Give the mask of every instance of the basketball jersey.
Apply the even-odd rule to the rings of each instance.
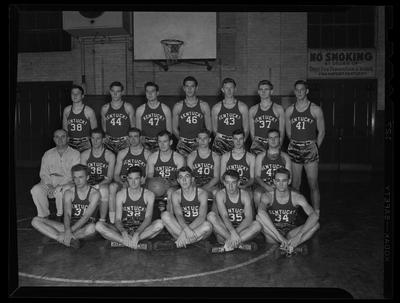
[[[258,104],[258,108],[256,113],[254,117],[254,124],[255,136],[263,138],[267,138],[269,128],[270,129],[275,129],[279,130],[279,121],[278,117],[274,114],[273,107],[274,103],[272,102],[271,106],[265,111],[262,110],[260,104]]]
[[[273,202],[271,206],[267,210],[270,217],[274,224],[278,225],[295,225],[298,212],[298,206],[294,206],[292,202],[292,192],[293,191],[289,190],[289,198],[287,203],[283,204],[278,203],[276,199],[276,188],[273,195]]]
[[[142,115],[141,120],[142,135],[146,137],[155,138],[160,131],[166,130],[166,117],[162,109],[162,104],[160,101],[156,109],[152,109],[146,102],[144,111]]]
[[[76,114],[73,111],[72,106],[69,114],[67,118],[67,126],[68,136],[71,138],[80,138],[89,137],[91,128],[90,127],[90,120],[86,117],[84,113],[85,107],[87,105],[84,105],[83,108],[80,113]]]
[[[124,158],[122,160],[122,164],[120,174],[120,176],[127,176],[128,169],[134,166],[138,166],[142,168],[142,176],[146,177],[146,164],[147,162],[145,158],[144,153],[145,149],[143,148],[141,153],[138,155],[133,155],[131,152],[130,146],[128,150],[128,151]]]
[[[197,100],[197,104],[193,107],[188,107],[185,100],[183,100],[183,104],[182,109],[179,115],[178,125],[179,127],[180,137],[186,138],[188,139],[192,139],[196,138],[197,134],[205,125],[203,112],[201,110],[200,104],[200,100]]]
[[[90,155],[87,161],[87,165],[89,169],[90,178],[92,178],[97,181],[102,181],[107,174],[108,167],[109,165],[105,158],[105,153],[106,149],[104,148],[102,153],[99,157],[95,157],[93,154],[93,150],[90,151]]]
[[[316,120],[311,114],[311,101],[308,107],[304,112],[298,112],[294,103],[293,107],[293,111],[290,118],[291,130],[291,140],[301,141],[316,140],[317,136]]]
[[[239,173],[239,177],[240,177],[239,183],[243,185],[244,184],[250,179],[250,167],[246,161],[246,158],[247,152],[245,152],[241,159],[237,160],[234,159],[231,150],[230,155],[230,156],[226,164],[226,171],[231,169],[236,171]]]
[[[204,159],[200,157],[198,150],[196,152],[196,156],[193,162],[193,171],[197,186],[201,187],[208,183],[213,179],[214,175],[214,160],[212,156],[212,152],[211,149],[208,157]]]
[[[133,201],[129,194],[129,188],[126,188],[126,198],[122,206],[122,214],[121,221],[124,227],[127,227],[136,225],[141,224],[144,220],[147,206],[144,200],[144,193],[145,189],[141,187],[141,194],[139,200]]]
[[[226,198],[225,202],[225,206],[228,213],[229,220],[230,220],[232,224],[236,226],[240,224],[244,218],[245,214],[244,213],[244,206],[242,202],[241,201],[241,189],[239,189],[239,198],[237,203],[233,203],[230,199],[228,194],[224,188]]]
[[[260,176],[262,180],[266,183],[270,185],[274,184],[273,183],[274,172],[279,168],[281,167],[285,168],[286,162],[285,158],[282,157],[281,153],[278,154],[276,158],[271,158],[269,154],[267,152],[262,161],[261,168],[261,174]]]
[[[239,101],[235,100],[236,103],[232,109],[229,109],[225,107],[223,101],[221,101],[221,108],[217,116],[217,131],[222,134],[231,137],[234,130],[242,128],[242,115],[240,111],[239,110]]]
[[[89,200],[90,193],[92,189],[90,185],[87,195],[85,199],[81,200],[78,195],[76,186],[75,185],[74,198],[71,205],[72,205],[71,219],[72,221],[76,221],[80,219],[84,214],[90,203]]]
[[[196,187],[195,191],[196,191],[194,199],[191,201],[187,200],[184,196],[182,188],[181,191],[181,205],[183,216],[185,220],[186,223],[189,224],[193,222],[198,216],[199,215],[200,203],[198,197],[198,188]]]
[[[106,123],[106,134],[111,137],[118,138],[122,137],[127,136],[130,126],[130,121],[129,116],[124,107],[125,102],[123,102],[121,107],[117,109],[112,109],[111,103],[109,103],[109,107],[105,115]]]
[[[154,177],[160,177],[169,181],[175,181],[177,177],[177,166],[175,163],[173,159],[174,151],[172,151],[171,156],[169,160],[165,162],[161,161],[160,156],[160,152],[159,150],[157,160],[154,166]]]

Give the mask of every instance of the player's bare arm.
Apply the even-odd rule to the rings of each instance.
[[[183,101],[179,101],[179,102],[175,104],[173,108],[172,119],[172,125],[173,133],[178,139],[179,137],[179,115],[182,110],[183,105]]]

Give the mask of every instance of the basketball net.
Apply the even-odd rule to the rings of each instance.
[[[165,39],[160,41],[160,42],[163,46],[164,51],[167,63],[168,64],[173,64],[177,62],[181,57],[181,50],[182,52],[181,46],[182,46],[184,42],[180,40],[172,39]]]

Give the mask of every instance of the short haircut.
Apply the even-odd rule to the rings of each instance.
[[[223,78],[222,85],[223,86],[227,83],[233,83],[236,88],[236,82],[231,78],[225,78],[224,80]]]
[[[121,82],[117,81],[115,81],[111,83],[109,87],[111,91],[111,89],[114,85],[115,86],[121,87],[122,92],[124,89],[124,87]]]
[[[87,176],[89,171],[88,168],[88,166],[81,164],[77,164],[73,166],[72,166],[71,170],[71,174],[75,173],[73,172],[84,171]]]
[[[211,132],[206,128],[202,128],[198,133],[198,135],[201,134],[207,134],[209,138],[211,136]]]
[[[170,141],[171,139],[172,141],[172,134],[167,130],[163,130],[161,131],[157,134],[157,138],[167,135]]]
[[[189,77],[185,77],[183,81],[183,85],[184,87],[187,81],[190,81],[194,82],[196,87],[198,86],[198,81],[192,76],[187,76]]]
[[[261,85],[268,85],[272,91],[273,87],[273,84],[268,80],[262,80],[258,83],[258,87],[259,89]]]
[[[95,133],[100,134],[101,134],[104,139],[105,135],[105,134],[101,127],[97,127],[91,130],[91,135]]]
[[[280,131],[278,129],[274,128],[270,129],[269,129],[267,133],[267,138],[269,135],[269,134],[274,132],[278,133],[279,137],[280,135]]]
[[[300,84],[304,85],[307,90],[308,88],[308,83],[304,80],[297,80],[294,85],[295,88],[298,84]]]
[[[244,137],[245,135],[243,128],[238,128],[240,129],[237,129],[232,132],[232,136],[242,134]]]
[[[188,172],[193,178],[193,172],[191,168],[187,166],[184,166],[180,168],[177,173],[178,173],[179,176],[179,173]]]
[[[82,95],[84,95],[84,90],[81,86],[77,85],[72,85],[71,90],[72,91],[74,89],[79,89],[80,90]]]
[[[141,178],[143,175],[143,171],[141,167],[139,166],[135,166],[137,165],[130,167],[127,171],[127,176],[132,173],[138,173],[140,176]]]
[[[138,128],[134,127],[131,127],[130,129],[129,127],[128,134],[132,132],[135,132],[139,134],[140,137],[142,135],[142,131]]]
[[[65,129],[61,128],[60,129],[56,129],[53,133],[53,138],[55,136],[56,132],[61,131],[63,131],[66,135],[68,138],[68,133]]]
[[[145,91],[147,87],[150,86],[155,87],[157,92],[158,90],[159,92],[159,87],[156,83],[149,81],[151,82],[146,82],[144,86]]]
[[[238,172],[234,170],[230,169],[228,170],[226,170],[223,175],[222,179],[225,181],[226,177],[229,176],[235,179],[235,180],[239,180],[240,178],[240,176]]]
[[[288,175],[287,176],[289,180],[290,178],[290,171],[287,169],[283,167],[280,167],[274,171],[274,178],[275,180],[275,176],[279,173]]]

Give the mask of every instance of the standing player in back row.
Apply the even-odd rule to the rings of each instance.
[[[296,98],[296,102],[288,107],[285,112],[286,122],[286,131],[290,142],[287,151],[292,161],[292,185],[294,189],[299,190],[301,182],[302,170],[304,165],[311,193],[311,200],[316,213],[319,215],[320,211],[320,193],[318,183],[318,165],[319,157],[318,150],[321,145],[325,135],[325,127],[322,109],[317,105],[308,100],[307,95],[309,91],[307,83],[302,80],[297,80],[294,85]]]
[[[285,133],[285,117],[283,107],[270,99],[273,91],[273,86],[271,82],[267,80],[261,80],[258,85],[258,93],[260,97],[260,103],[257,104],[251,107],[249,111],[249,121],[250,133],[252,140],[250,151],[256,155],[261,152],[267,150],[268,146],[268,137],[267,139],[268,130],[273,129],[279,130],[280,140],[280,146],[283,142]]]
[[[213,131],[215,134],[215,138],[211,149],[219,155],[223,155],[224,153],[229,152],[233,149],[233,136],[232,134],[234,130],[242,128],[244,131],[244,141],[246,141],[249,132],[248,113],[248,106],[235,98],[234,95],[236,87],[236,84],[234,80],[230,78],[223,79],[221,91],[222,91],[225,98],[214,105],[211,111]]]
[[[101,109],[101,117],[102,127],[106,135],[104,142],[104,145],[109,149],[114,152],[115,156],[121,150],[125,148],[129,145],[128,136],[128,129],[135,126],[135,112],[131,104],[122,100],[122,96],[124,88],[120,82],[112,82],[110,85],[111,102],[104,105]]]
[[[198,99],[196,95],[198,87],[198,82],[194,77],[190,76],[183,79],[183,89],[185,93],[185,100],[179,102],[174,105],[172,118],[173,132],[179,140],[176,149],[181,155],[186,156],[192,152],[196,143],[196,137],[199,131],[205,127],[207,129],[211,132],[211,123],[210,108],[208,104]]]
[[[142,131],[142,142],[146,148],[150,150],[150,152],[155,152],[158,148],[157,134],[163,131],[167,130],[168,132],[172,132],[171,112],[168,106],[158,100],[159,90],[159,86],[152,82],[148,82],[144,85],[147,102],[138,107],[136,113],[137,128]]]
[[[83,103],[84,91],[82,87],[77,85],[73,85],[71,89],[71,95],[72,105],[66,106],[63,112],[63,129],[67,131],[69,140],[68,141],[68,145],[73,148],[81,152],[85,151],[91,147],[89,138],[91,130],[97,127],[97,121],[95,113],[92,108],[88,106]]]

